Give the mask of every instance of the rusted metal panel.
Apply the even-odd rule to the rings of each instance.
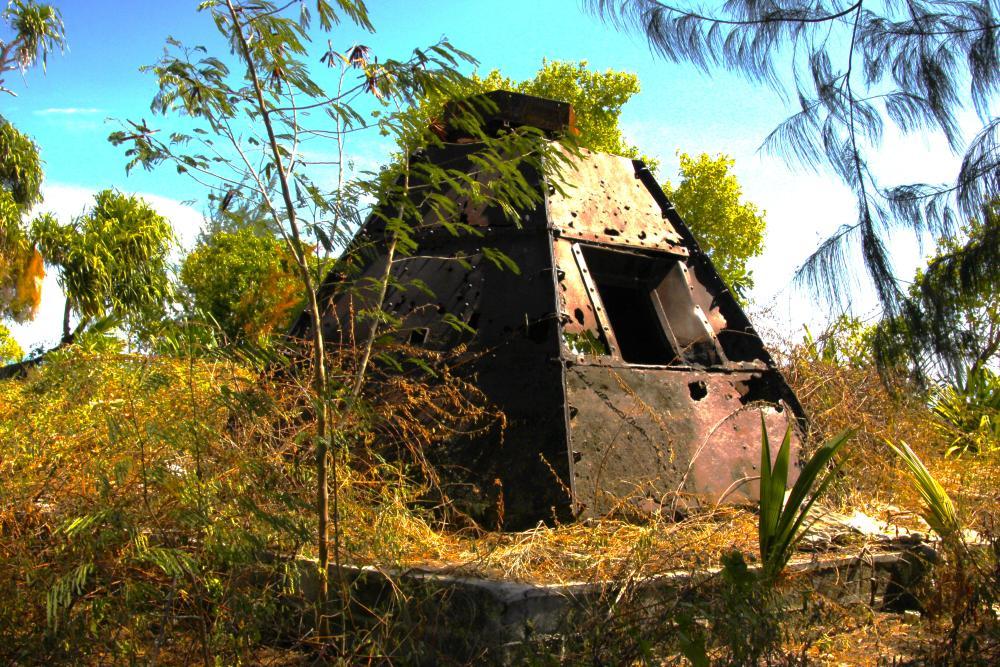
[[[583,151],[562,174],[565,185],[550,192],[547,198],[549,222],[554,232],[563,237],[592,242],[626,245],[641,248],[657,249],[683,254],[688,253],[681,245],[682,239],[641,182],[636,177],[632,161],[627,158]]]
[[[581,335],[587,332],[595,336],[599,336],[600,327],[595,310],[578,267],[571,242],[565,239],[554,239],[552,247],[553,259],[556,272],[559,310],[564,332],[570,335]]]
[[[688,279],[691,291],[692,300],[701,310],[704,320],[708,323],[716,336],[728,328],[728,321],[721,311],[719,300],[710,292],[706,286],[690,274]]]
[[[620,357],[620,350],[616,336],[610,327],[603,301],[593,280],[578,244],[573,243],[571,247],[574,260],[580,277],[586,290],[589,302],[597,319],[596,326],[598,330],[594,340],[602,340],[606,343],[607,353],[613,357]],[[596,346],[589,351],[592,355],[597,351]]]
[[[717,333],[710,323],[702,306],[694,301],[693,297],[696,287],[702,287],[692,277],[684,261],[676,261],[661,283],[653,289],[651,294],[663,327],[675,342],[678,350],[684,356],[695,348],[700,348],[700,355],[710,364],[721,365],[725,359],[717,339]]]
[[[581,516],[599,516],[617,508],[640,509],[710,507],[719,502],[744,502],[757,497],[760,453],[760,416],[762,412],[772,438],[780,438],[789,422],[795,427],[795,415],[776,393],[754,391],[761,378],[759,374],[573,365],[567,368],[566,381],[575,510]],[[797,452],[799,445],[798,431],[793,428],[793,448]]]
[[[477,334],[468,344],[469,364],[453,370],[474,381],[479,389],[506,414],[506,425],[501,429],[499,425],[487,435],[462,440],[453,447],[429,454],[453,481],[448,490],[461,508],[489,528],[525,529],[537,525],[539,521],[569,521],[573,518],[570,510],[568,454],[556,309],[547,233],[542,225],[490,238],[489,243],[512,258],[522,270],[519,275],[486,262],[483,266],[484,278],[476,325]]]

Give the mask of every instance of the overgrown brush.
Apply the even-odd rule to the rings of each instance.
[[[71,662],[156,661],[166,654],[176,661],[212,663],[248,659],[264,640],[299,641],[309,633],[308,625],[291,624],[287,606],[297,598],[295,556],[313,553],[313,467],[305,462],[301,444],[313,427],[309,407],[291,373],[272,377],[230,360],[93,353],[71,348],[51,356],[25,380],[0,382],[0,481],[4,490],[0,507],[0,627],[10,630],[0,649],[4,661],[54,660]],[[439,368],[432,383],[423,375],[374,378],[378,395],[392,402],[367,401],[355,420],[342,425],[341,437],[365,446],[340,451],[336,460],[345,561],[385,565],[434,556],[442,541],[431,528],[432,513],[422,508],[433,495],[434,483],[416,460],[399,454],[428,450],[452,428],[489,416],[471,401],[475,393]],[[431,370],[435,359],[424,359],[424,368]]]
[[[301,444],[311,436],[310,403],[292,372],[262,373],[248,354],[239,362],[223,358],[125,355],[73,347],[52,356],[25,379],[0,383],[0,439],[3,487],[0,625],[13,631],[0,650],[5,660],[73,662],[254,662],[267,644],[293,648],[311,637],[310,615],[288,613],[308,609],[297,579],[302,572],[299,556],[313,556],[313,467]],[[623,581],[626,591],[605,630],[630,632],[630,585],[651,575],[686,567],[696,571],[716,565],[733,546],[752,552],[756,537],[752,512],[728,507],[675,524],[659,516],[644,525],[611,520],[507,534],[444,527],[443,520],[454,516],[427,456],[457,433],[474,432],[498,419],[471,387],[451,375],[447,358],[400,347],[392,351],[400,363],[378,358],[354,418],[342,424],[343,447],[335,449],[343,564],[379,566],[391,579],[401,566],[438,564],[481,575],[545,581]],[[353,658],[406,654],[410,629],[427,621],[411,617],[400,598],[370,614],[354,609],[352,618],[333,618]],[[354,359],[345,353],[334,357],[330,366],[350,378]],[[622,642],[614,650],[623,656],[636,646]],[[659,653],[679,644],[658,644]]]
[[[1,650],[13,661],[50,659],[93,661],[142,659],[153,661],[181,635],[198,638],[181,649],[191,661],[241,652],[276,618],[278,591],[248,586],[262,568],[261,549],[292,553],[308,536],[295,495],[286,493],[290,481],[281,474],[280,452],[247,440],[238,447],[227,437],[227,408],[218,387],[248,387],[248,374],[228,363],[110,354],[96,355],[70,350],[54,355],[26,380],[0,383],[0,441],[3,463],[3,590],[2,624],[14,634]],[[282,581],[267,574],[261,581]]]
[[[973,367],[967,371],[960,385],[945,384],[932,390],[930,404],[933,412],[940,420],[940,433],[949,443],[945,455],[982,454],[993,454],[1000,446],[1000,376],[986,367]]]
[[[0,623],[10,639],[0,644],[0,660],[24,662],[255,662],[275,645],[294,658],[314,634],[301,586],[302,556],[314,555],[314,469],[306,444],[312,436],[311,400],[292,369],[275,366],[274,356],[139,356],[76,346],[54,355],[23,380],[0,382],[0,600]],[[448,501],[448,487],[432,460],[455,435],[475,433],[501,419],[472,387],[451,372],[456,358],[389,344],[379,350],[359,401],[340,427],[333,451],[342,564],[377,566],[390,581],[408,566],[446,566],[455,572],[541,582],[616,582],[598,610],[574,617],[574,634],[555,648],[545,640],[525,647],[536,659],[554,650],[559,659],[603,662],[657,660],[680,662],[702,654],[716,663],[743,664],[758,659],[780,664],[799,660],[838,623],[836,604],[812,604],[809,615],[776,615],[775,589],[752,574],[758,519],[749,509],[724,507],[674,523],[659,515],[634,523],[610,519],[509,534],[487,532],[470,524]],[[789,371],[819,433],[855,423],[862,427],[836,483],[838,501],[872,508],[888,502],[916,513],[920,496],[908,487],[904,469],[877,437],[912,433],[931,471],[953,497],[960,518],[990,536],[995,514],[996,462],[990,457],[947,459],[924,430],[929,410],[904,393],[883,392],[874,373],[801,357]],[[990,617],[981,613],[997,598],[996,552],[976,552],[976,579],[958,580],[955,569],[938,568],[933,576],[938,590],[967,591],[974,615],[926,595],[924,605],[948,623],[929,622],[924,652],[962,645],[965,656],[994,647]],[[377,610],[348,605],[333,611],[331,628],[342,636],[347,659],[404,658],[420,638],[412,629],[448,620],[417,617],[400,586]],[[693,575],[687,587],[652,598],[640,582],[677,569]],[[330,352],[331,386],[354,375],[356,360],[347,350]],[[354,596],[349,585],[335,594]]]
[[[905,488],[899,464],[883,444],[886,439],[907,440],[918,452],[932,452],[938,447],[934,427],[935,421],[921,396],[900,380],[887,386],[874,366],[857,366],[818,357],[805,346],[795,346],[785,358],[785,375],[807,413],[810,426],[809,442],[820,443],[847,429],[854,429],[853,447],[857,453],[844,467],[839,482],[832,487],[830,496],[842,506],[865,510],[902,502],[895,492]],[[908,490],[906,500],[917,500]]]
[[[934,581],[929,587],[930,594],[925,596],[925,608],[932,620],[947,619],[940,639],[930,642],[926,651],[935,663],[960,664],[995,664],[1000,655],[1000,568],[1000,537],[994,532],[995,526],[991,520],[985,539],[967,534],[949,495],[908,445],[887,443],[889,448],[903,461],[910,474],[912,484],[921,496],[921,512],[927,524],[937,535],[940,541],[931,575]],[[989,513],[994,519],[997,510],[994,506]]]

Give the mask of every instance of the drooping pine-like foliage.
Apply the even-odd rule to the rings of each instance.
[[[958,221],[975,218],[984,204],[1000,197],[1000,121],[991,111],[1000,80],[1000,10],[995,0],[920,1],[732,0],[709,10],[693,3],[650,0],[588,0],[589,9],[618,26],[643,32],[656,53],[672,62],[689,62],[703,70],[724,68],[798,98],[799,111],[780,124],[764,141],[764,148],[811,169],[829,168],[852,190],[857,201],[857,218],[845,223],[808,258],[798,271],[797,279],[815,293],[839,302],[845,293],[841,286],[853,271],[845,253],[851,243],[859,244],[866,270],[888,314],[901,313],[905,296],[891,270],[889,235],[899,228],[940,237],[955,234]],[[885,183],[868,168],[888,124],[905,133],[923,130],[941,133],[955,152],[965,151],[960,170],[951,183]],[[961,288],[976,290],[1000,270],[1000,244],[971,244],[961,256]],[[983,128],[965,144],[957,118],[965,107],[973,107]],[[929,325],[932,329],[947,326],[944,318]],[[949,316],[943,311],[924,313],[932,318]]]
[[[962,226],[959,237],[939,239],[936,251],[925,267],[918,271],[896,316],[883,319],[875,329],[873,341],[875,355],[881,369],[905,367],[907,371],[921,382],[929,378],[942,379],[956,387],[962,386],[981,369],[995,364],[1000,347],[1000,275],[992,268],[991,259],[1000,244],[1000,207],[996,203],[982,207],[982,216]]]

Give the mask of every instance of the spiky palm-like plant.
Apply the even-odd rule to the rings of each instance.
[[[921,515],[933,531],[947,541],[960,533],[961,525],[949,495],[906,442],[901,442],[898,446],[887,441],[887,446],[902,459],[910,473],[911,479],[925,504]]]
[[[761,455],[759,545],[762,565],[762,576],[765,581],[773,581],[785,567],[804,531],[802,527],[814,503],[824,492],[844,464],[845,458],[830,469],[829,465],[837,453],[854,433],[850,430],[845,430],[821,446],[805,465],[786,500],[785,496],[790,460],[791,427],[787,428],[782,443],[772,465],[770,445],[765,423],[762,415],[761,426]]]

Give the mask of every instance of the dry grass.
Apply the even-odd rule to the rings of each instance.
[[[97,357],[82,355],[59,360],[25,381],[0,384],[0,530],[0,572],[12,586],[0,586],[7,596],[18,590],[18,604],[6,610],[44,629],[46,591],[82,557],[104,568],[72,613],[87,614],[87,606],[122,594],[117,582],[133,580],[163,596],[178,585],[146,562],[144,571],[135,570],[135,535],[157,536],[201,560],[206,573],[228,554],[226,540],[238,539],[285,555],[311,553],[313,538],[269,523],[271,515],[287,517],[297,528],[312,531],[311,457],[304,443],[311,432],[300,387],[265,383],[233,364],[143,357]],[[423,509],[436,483],[419,454],[458,429],[478,428],[499,416],[479,407],[473,389],[449,376],[431,386],[375,373],[385,399],[343,424],[355,448],[340,455],[338,473],[344,560],[393,568],[439,568],[461,574],[544,584],[633,580],[672,571],[696,571],[718,567],[724,553],[739,549],[751,563],[757,550],[757,516],[750,508],[724,507],[673,522],[655,516],[640,524],[609,518],[506,534],[443,526],[439,515]],[[848,513],[858,508],[876,519],[920,529],[917,494],[883,440],[907,440],[954,498],[960,511],[973,527],[992,528],[1000,486],[1000,456],[946,460],[928,412],[916,397],[886,391],[873,371],[840,367],[791,355],[787,375],[812,418],[813,438],[825,438],[850,425],[860,430],[847,449],[849,461],[830,498],[831,508]],[[789,651],[804,652],[817,664],[863,664],[875,654],[906,654],[906,633],[925,632],[899,617],[842,609],[836,631],[801,644],[789,638]],[[64,527],[76,517],[93,515],[110,503],[130,521],[128,535],[107,530],[85,541],[69,539]],[[147,656],[160,613],[154,602],[139,609],[154,621],[119,634],[134,636],[137,647],[124,655]],[[412,454],[407,468],[363,453],[377,445]],[[220,586],[207,576],[186,591],[193,614],[198,613],[197,597]],[[185,522],[200,513],[198,492],[211,504],[212,521],[192,532]],[[234,420],[233,415],[259,401],[263,407]],[[270,515],[256,517],[248,508],[248,500]],[[237,592],[236,580],[220,584]]]
[[[461,570],[489,577],[544,583],[566,583],[586,581],[609,581],[626,576],[650,576],[670,571],[694,569],[717,565],[722,554],[734,548],[753,551],[756,544],[755,515],[743,509],[724,508],[711,513],[700,514],[680,522],[652,521],[644,526],[613,520],[593,521],[551,528],[543,526],[521,533],[492,533],[473,540],[465,539],[454,546],[459,548],[448,555],[451,562],[460,564]]]
[[[842,609],[841,614],[841,623],[830,627],[824,635],[807,646],[792,641],[787,648],[791,653],[804,654],[810,664],[833,667],[848,665],[860,667],[873,667],[890,664],[905,664],[918,656],[914,650],[915,636],[920,630],[920,616],[878,612],[864,609],[858,610]]]
[[[371,513],[371,503],[361,503],[346,517],[348,533],[355,535],[351,557],[362,563],[442,568],[480,576],[548,584],[555,583],[606,581],[624,576],[650,576],[667,572],[718,566],[722,555],[735,548],[745,553],[751,561],[757,550],[756,515],[751,508],[725,507],[675,522],[655,518],[640,524],[610,519],[591,520],[577,524],[551,527],[543,526],[517,534],[443,530],[430,519],[410,511],[402,504],[388,514],[382,505],[377,516]],[[945,459],[931,415],[917,397],[906,393],[904,387],[887,389],[873,370],[850,368],[793,355],[788,360],[787,375],[811,417],[811,441],[820,441],[850,426],[859,431],[847,448],[848,463],[825,505],[846,515],[858,510],[881,522],[927,533],[927,527],[918,516],[919,500],[903,467],[883,442],[905,440],[918,451],[975,526],[983,514],[982,508],[996,504],[1000,478],[1000,456],[971,459]],[[378,550],[381,539],[371,540],[371,526],[379,524],[376,534],[392,534],[390,552]],[[356,525],[351,517],[362,518]]]
[[[814,359],[802,348],[795,348],[786,359],[786,374],[811,420],[811,441],[818,442],[849,426],[858,432],[846,449],[848,460],[841,480],[831,491],[830,500],[846,511],[857,510],[910,527],[920,527],[913,520],[920,503],[919,496],[910,482],[907,470],[885,444],[886,441],[908,443],[957,503],[970,526],[981,525],[983,509],[993,507],[1000,499],[1000,457],[993,455],[959,458],[945,458],[946,445],[938,422],[916,390],[902,382],[887,387],[873,368],[859,368]]]

